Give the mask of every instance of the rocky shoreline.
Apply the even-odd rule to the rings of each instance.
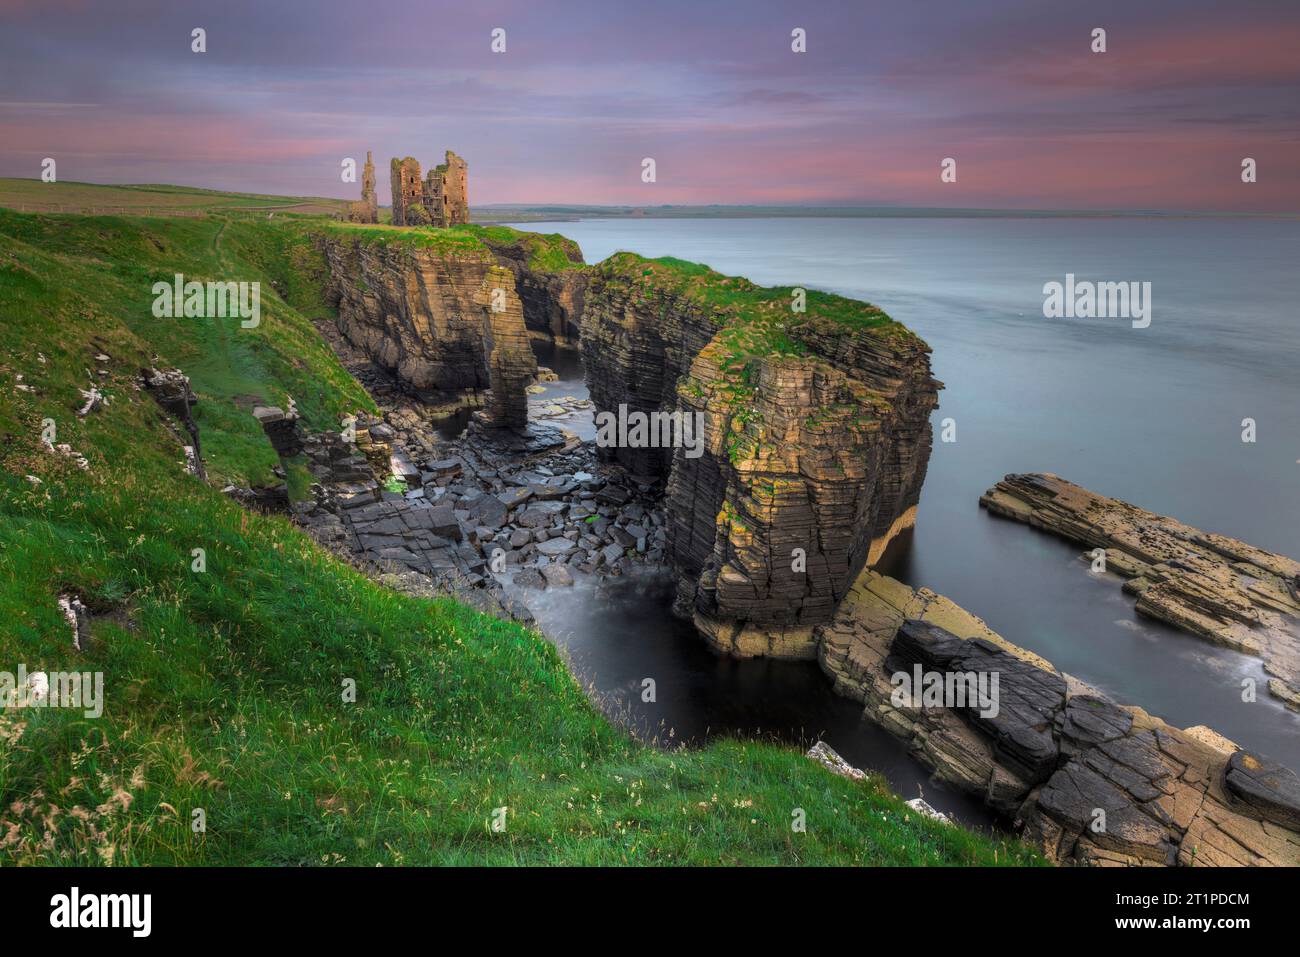
[[[1270,693],[1294,710],[1300,711],[1300,562],[1222,535],[1205,532],[1175,520],[1090,491],[1052,474],[1009,475],[982,496],[979,503],[992,514],[1016,520],[1104,553],[1104,568],[1125,578],[1123,591],[1135,598],[1136,611],[1207,640],[1263,659]]]
[[[980,799],[1013,822],[1023,837],[1059,863],[1107,866],[1300,866],[1300,781],[1292,771],[1237,747],[1205,727],[1178,730],[1139,708],[1119,706],[1108,697],[992,631],[983,621],[928,588],[916,590],[868,569],[860,575],[832,621],[818,627],[819,661],[838,692],[863,703],[865,718],[909,743],[911,752],[941,780]],[[995,716],[985,717],[976,706],[927,706],[898,698],[892,676],[918,666],[941,673],[997,673],[1000,677],[1000,705]]]
[[[342,432],[305,433],[294,415],[277,408],[257,410],[259,421],[286,464],[302,461],[312,478],[308,495],[288,505],[295,520],[324,547],[401,591],[426,596],[449,594],[492,614],[532,623],[532,616],[515,589],[571,586],[576,573],[617,577],[635,565],[662,563],[666,536],[661,483],[597,461],[593,449],[562,430],[539,424],[519,433],[490,429],[475,421],[459,439],[443,440],[436,429],[439,414],[398,393],[380,402],[381,417],[357,417],[350,442]]]
[[[839,694],[863,703],[864,717],[909,744],[909,750],[939,780],[984,802],[1052,860],[1065,864],[1169,866],[1300,865],[1300,783],[1293,772],[1236,746],[1205,727],[1178,729],[1136,707],[1124,706],[987,628],[984,622],[929,589],[914,590],[867,568],[858,575],[831,619],[811,629],[818,660]],[[358,418],[352,445],[338,433],[305,435],[287,413],[260,416],[269,436],[287,459],[304,456],[315,480],[309,498],[292,504],[293,515],[318,541],[395,589],[423,596],[449,594],[491,613],[532,623],[520,589],[568,587],[576,575],[619,576],[636,564],[666,564],[668,536],[662,477],[636,475],[616,463],[599,462],[594,445],[544,425],[509,436],[476,422],[457,440],[440,440],[435,425],[438,414],[396,390],[383,390],[382,418]],[[997,673],[1000,679],[1000,713],[985,719],[977,708],[897,702],[892,675],[918,667],[941,673]],[[842,774],[848,766],[825,747],[812,755]],[[392,473],[409,484],[402,492],[386,489],[376,476]]]
[[[340,338],[407,393],[444,404],[460,396],[483,407],[478,438],[533,457],[548,445],[536,420],[564,421],[589,407],[610,415],[667,416],[692,423],[701,448],[676,439],[598,447],[598,458],[631,478],[614,487],[655,489],[643,506],[664,520],[629,545],[665,558],[679,581],[674,609],[718,649],[737,656],[815,657],[812,627],[828,619],[858,570],[878,557],[889,540],[912,523],[932,444],[929,417],[941,385],[931,377],[927,344],[872,305],[816,291],[764,287],[690,263],[621,253],[587,268],[575,243],[560,236],[521,233],[504,227],[409,230],[338,224],[313,237],[324,257]],[[528,399],[538,370],[528,336],[581,342],[590,397]],[[599,567],[613,542],[578,531],[583,565]],[[498,476],[478,472],[477,491],[499,496]],[[477,525],[463,531],[472,546],[483,546]],[[593,461],[559,472],[595,474]],[[640,526],[601,514],[615,529]]]
[[[789,322],[787,290],[769,290],[689,264],[622,254],[563,279],[529,276],[530,249],[522,243],[507,250],[510,269],[493,261],[509,237],[468,250],[374,252],[374,237],[323,241],[340,307],[337,328],[321,329],[380,406],[380,417],[359,416],[350,432],[302,433],[292,410],[256,410],[286,469],[306,468],[310,491],[289,505],[295,518],[321,543],[396,589],[419,595],[450,594],[487,612],[530,622],[526,589],[567,589],[578,575],[618,576],[639,564],[671,567],[678,582],[675,610],[715,649],[734,657],[816,658],[840,694],[863,703],[865,717],[903,740],[938,779],[983,801],[1056,862],[1106,865],[1300,864],[1300,786],[1293,772],[1239,748],[1206,728],[1177,729],[1135,707],[1123,706],[991,631],[982,621],[928,589],[914,590],[870,570],[889,540],[913,523],[931,443],[929,416],[938,399],[925,344],[870,306],[829,296],[809,318]],[[1281,689],[1295,691],[1286,616],[1294,617],[1296,563],[1087,492],[1051,476],[1009,476],[980,501],[989,510],[1106,550],[1108,567],[1125,575],[1142,611],[1225,644],[1265,655]],[[687,456],[683,447],[601,448],[549,423],[616,408],[700,416],[704,454]],[[911,670],[999,676],[999,708],[897,700],[892,677]],[[579,332],[591,398],[547,395],[527,338],[542,331],[561,340]],[[465,431],[449,439],[438,426],[450,409],[480,405]],[[505,314],[491,312],[485,283],[510,283]]]

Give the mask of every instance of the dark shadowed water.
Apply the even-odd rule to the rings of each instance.
[[[926,585],[984,618],[994,629],[1124,702],[1137,704],[1179,726],[1202,724],[1293,767],[1300,767],[1300,718],[1266,695],[1260,662],[1136,616],[1116,577],[1092,575],[1074,546],[978,509],[978,496],[1009,471],[1052,471],[1095,490],[1292,557],[1300,556],[1300,374],[1300,224],[1288,221],[1114,219],[1090,220],[593,220],[523,227],[559,231],[579,242],[589,263],[620,250],[693,259],[764,284],[806,285],[872,301],[921,334],[932,345],[935,375],[947,384],[933,421],[955,420],[956,442],[936,443],[915,529],[889,551],[887,572],[915,586]],[[815,665],[721,661],[696,645],[668,615],[668,593],[628,584],[605,597],[557,594],[541,617],[557,630],[583,678],[646,721],[673,728],[677,734],[767,732],[790,739],[820,731],[850,760],[888,772],[904,796],[913,796],[916,770],[887,736],[859,724],[856,705],[831,697]],[[1050,320],[1042,317],[1044,282],[1063,281],[1068,271],[1085,280],[1152,282],[1151,327],[1137,330],[1123,320]],[[656,676],[659,708],[639,713],[639,680]],[[1245,677],[1261,683],[1256,703],[1240,700]],[[1242,419],[1256,420],[1258,442],[1241,442]]]
[[[441,438],[447,440],[454,440],[460,437],[468,426],[473,412],[473,408],[463,408],[434,420],[433,425]]]
[[[861,719],[862,706],[833,693],[826,677],[816,663],[759,659],[742,661],[714,654],[690,626],[670,616],[674,582],[665,571],[641,571],[599,583],[590,576],[577,575],[575,587],[521,592],[548,637],[561,648],[578,680],[588,687],[604,711],[646,738],[669,746],[680,743],[698,744],[713,736],[760,738],[807,747],[823,738],[853,765],[881,772],[904,799],[923,795],[929,803],[973,826],[991,826],[994,818],[976,801],[929,780],[929,773],[908,754],[903,742]],[[653,680],[653,701],[645,701],[645,679]]]
[[[582,396],[586,395],[579,347],[558,345],[546,340],[534,339],[532,343],[534,354],[540,367],[549,368],[559,376],[559,382],[544,382],[538,383],[547,389],[544,395],[555,397],[571,394],[570,390],[576,382]]]

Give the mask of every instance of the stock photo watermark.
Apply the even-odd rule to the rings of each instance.
[[[100,672],[28,671],[25,664],[19,664],[16,672],[0,671],[0,703],[5,709],[28,710],[58,709],[65,710],[81,710],[86,718],[99,718],[103,712],[104,674]]]
[[[998,672],[943,672],[927,670],[916,663],[910,672],[897,670],[889,677],[892,686],[891,703],[895,707],[920,707],[976,710],[982,718],[995,719],[999,713],[999,685],[1000,677]]]
[[[599,448],[683,448],[686,459],[700,458],[704,451],[704,416],[703,412],[661,411],[649,413],[629,409],[625,403],[620,403],[617,412],[603,411],[594,416],[597,428],[596,443]]]
[[[186,281],[183,274],[176,273],[172,282],[158,281],[151,286],[154,297],[151,313],[157,318],[205,318],[209,319],[238,318],[242,328],[251,329],[259,326],[261,317],[261,290],[259,281]]]
[[[1104,281],[1076,280],[1074,273],[1067,273],[1064,282],[1050,281],[1043,286],[1044,301],[1041,312],[1045,318],[1088,319],[1129,319],[1133,328],[1144,329],[1150,326],[1152,318],[1152,283],[1148,281]]]

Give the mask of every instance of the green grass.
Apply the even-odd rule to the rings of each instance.
[[[495,247],[515,247],[522,253],[521,257],[531,271],[558,273],[582,270],[588,268],[583,262],[581,250],[576,242],[558,233],[545,234],[518,230],[505,226],[489,226],[469,224],[452,227],[453,231],[468,233]]]
[[[43,389],[76,397],[76,387],[85,387],[92,354],[103,351],[114,359],[102,388],[126,398],[134,375],[157,355],[186,371],[200,400],[194,411],[213,479],[265,485],[277,460],[250,411],[257,404],[287,405],[291,396],[311,428],[335,427],[345,413],[375,407],[362,388],[343,370],[310,321],[331,315],[318,284],[325,265],[303,231],[287,223],[121,217],[27,216],[0,210],[0,293],[7,310],[0,362],[21,373],[31,361],[31,349],[44,349],[48,364],[28,369],[30,385],[43,375]],[[261,283],[261,323],[256,329],[241,328],[240,320],[158,319],[152,315],[153,282],[170,281],[176,272],[195,280],[238,280]],[[108,461],[134,451],[139,435],[118,433],[91,437]],[[76,426],[67,413],[79,404],[70,399],[51,414],[61,426]]]
[[[545,234],[522,231],[504,226],[460,225],[447,228],[428,226],[395,227],[385,224],[361,224],[325,221],[315,221],[309,228],[327,235],[349,237],[370,245],[399,243],[410,247],[432,249],[444,255],[468,256],[495,263],[494,248],[509,247],[534,271],[557,273],[585,269],[580,250],[575,242],[559,234]]]
[[[650,259],[630,252],[616,253],[592,268],[595,282],[619,286],[628,298],[649,302],[661,317],[690,313],[719,329],[700,357],[716,364],[721,375],[706,387],[690,375],[684,376],[678,386],[683,393],[699,401],[710,391],[730,417],[724,447],[730,462],[736,466],[758,455],[762,422],[756,406],[759,366],[795,362],[832,371],[834,366],[822,356],[828,344],[837,351],[850,342],[875,350],[918,352],[929,349],[920,338],[872,304],[816,290],[803,290],[803,310],[797,310],[797,286],[762,287],[743,277],[725,276],[704,265],[668,256]],[[864,432],[875,428],[884,406],[880,396],[863,387],[846,397],[863,408],[864,414],[847,421],[850,428]]]
[[[720,322],[758,322],[768,315],[774,315],[792,329],[828,324],[853,330],[874,330],[891,334],[912,336],[909,331],[872,304],[816,290],[807,290],[805,311],[797,314],[792,307],[796,286],[762,287],[743,277],[724,276],[705,265],[667,256],[650,259],[630,252],[618,252],[603,261],[597,267],[606,279],[619,278],[687,298],[713,310]]]
[[[326,235],[350,238],[369,245],[401,244],[413,248],[432,249],[441,254],[476,258],[485,262],[495,262],[495,258],[487,245],[475,233],[456,227],[451,229],[434,227],[400,227],[384,224],[359,224],[319,220],[311,223],[308,229]]]
[[[663,310],[691,306],[721,329],[731,365],[743,366],[750,358],[800,357],[808,354],[808,343],[822,337],[847,335],[923,348],[920,338],[872,304],[815,290],[805,290],[804,311],[795,311],[796,287],[762,287],[745,278],[721,275],[707,266],[671,257],[650,258],[619,251],[593,268],[602,282],[621,284],[642,298],[654,298]]]
[[[338,212],[346,206],[345,201],[318,197],[290,197],[262,194],[236,193],[191,187],[149,184],[125,185],[105,185],[66,181],[46,183],[38,179],[0,178],[0,206],[31,211],[61,206],[66,213],[93,208],[100,212],[119,209],[135,212],[168,210],[174,213],[247,214],[274,212],[278,215],[326,215]]]
[[[701,750],[662,751],[639,744],[595,711],[551,645],[535,633],[451,602],[401,597],[330,557],[284,519],[253,514],[181,470],[179,443],[151,399],[132,388],[132,377],[153,355],[192,374],[213,482],[265,480],[274,457],[247,409],[250,396],[281,403],[291,394],[313,428],[370,403],[313,332],[309,320],[323,313],[319,260],[303,230],[266,223],[0,215],[0,668],[102,670],[106,701],[101,719],[56,709],[0,711],[0,864],[980,864],[1037,862],[1022,847],[919,818],[873,778],[862,784],[835,777],[790,748],[760,742],[719,742]],[[151,281],[178,271],[195,278],[261,279],[264,323],[255,331],[205,320],[159,320],[149,313]],[[92,644],[77,654],[55,601],[64,590],[78,593],[94,613]],[[91,463],[87,472],[38,444],[44,418]],[[89,369],[112,401],[83,420],[74,413]],[[505,833],[494,833],[488,823],[497,807],[507,807]],[[206,812],[206,834],[190,830],[195,808]],[[807,833],[790,828],[796,807],[807,814]],[[206,572],[191,571],[195,548],[206,552]],[[356,703],[342,700],[346,681],[356,681]]]

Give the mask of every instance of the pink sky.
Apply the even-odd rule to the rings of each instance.
[[[1249,0],[1226,7],[1200,0],[1092,3],[941,0],[926,4],[796,3],[761,0],[745,3],[482,2],[381,7],[349,3],[124,1],[108,5],[4,0],[0,10],[0,175],[36,177],[43,157],[57,158],[60,179],[99,182],[161,182],[263,192],[352,197],[358,188],[340,179],[340,160],[374,150],[386,201],[388,157],[411,154],[430,166],[450,147],[469,160],[472,203],[660,204],[664,203],[873,204],[1030,208],[1141,208],[1300,211],[1300,4]],[[507,52],[491,53],[490,32],[499,25],[507,31]],[[190,30],[207,29],[208,52],[191,53]],[[942,158],[957,159],[957,183],[939,181]],[[1107,29],[1107,53],[1089,51],[1093,27]],[[657,160],[657,183],[641,183],[641,158]],[[807,30],[807,54],[789,50],[793,27]],[[1241,160],[1258,161],[1258,183],[1241,183]]]

